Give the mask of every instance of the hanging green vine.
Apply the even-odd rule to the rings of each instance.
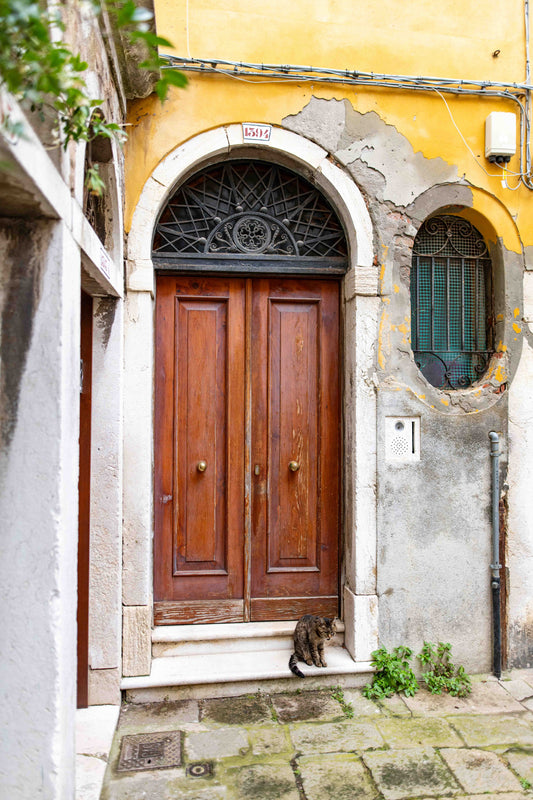
[[[92,119],[94,109],[102,104],[102,99],[90,99],[83,76],[88,65],[52,32],[65,30],[58,10],[47,10],[33,0],[0,0],[0,84],[18,100],[28,102],[32,109],[42,113],[45,108],[55,111],[57,122],[55,132],[57,143],[66,148],[71,141],[89,140],[98,136],[117,139],[121,143],[126,137],[120,125],[100,119]],[[173,46],[168,41],[148,30],[152,14],[147,10],[136,6],[133,0],[109,0],[105,8],[114,16],[118,27],[124,30],[131,41],[143,41],[147,47],[149,57],[139,66],[148,70],[157,70],[164,62],[158,55],[157,46]],[[171,85],[182,87],[187,83],[185,75],[177,70],[165,69],[155,88],[160,99],[164,100]],[[24,136],[23,125],[7,117],[1,121],[4,128],[12,137]],[[101,13],[100,3],[94,0],[93,4],[94,14]]]

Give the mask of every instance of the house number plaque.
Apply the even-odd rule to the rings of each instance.
[[[252,142],[266,142],[270,141],[272,127],[269,125],[263,125],[251,123],[242,123],[243,139],[245,141]]]

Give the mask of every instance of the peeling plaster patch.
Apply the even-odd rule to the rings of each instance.
[[[379,277],[379,291],[381,295],[384,291],[384,284],[386,269],[386,261],[388,253],[389,247],[388,245],[382,244],[383,256],[383,261],[381,265]]]
[[[345,129],[345,110],[344,101],[333,100],[325,100],[313,97],[298,115],[292,115],[283,119],[283,125],[288,129],[300,134],[317,143],[330,152],[335,152]]]
[[[525,270],[533,270],[533,244],[524,248],[524,254]]]
[[[363,114],[353,109],[349,102],[345,100],[346,116],[346,127],[338,148],[334,155],[340,161],[348,165],[359,159],[384,178],[380,199],[392,202],[399,206],[407,206],[420,194],[437,183],[455,181],[459,179],[457,168],[440,158],[427,159],[420,150],[415,153],[409,140],[393,126],[386,123],[374,111]]]
[[[385,369],[386,356],[390,354],[390,316],[387,311],[383,311],[379,326],[378,345],[378,363],[381,369]],[[388,298],[384,298],[384,300],[388,300]]]
[[[501,383],[505,382],[506,378],[505,372],[504,371],[501,366],[499,364],[494,373],[494,377],[497,382]]]

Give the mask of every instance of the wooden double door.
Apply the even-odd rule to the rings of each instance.
[[[305,613],[338,614],[340,447],[339,388],[339,283],[327,280],[304,279],[161,276],[157,283],[156,339],[154,612],[156,624],[168,624],[295,619]]]

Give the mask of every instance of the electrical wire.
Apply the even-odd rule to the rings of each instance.
[[[527,109],[519,98],[525,94],[527,103],[532,88],[529,83],[529,60],[526,71],[527,83],[510,83],[418,76],[407,76],[312,67],[292,65],[270,65],[231,61],[224,59],[211,59],[187,58],[161,54],[169,63],[168,67],[175,66],[185,71],[207,74],[216,74],[248,83],[282,83],[301,82],[371,87],[417,91],[436,92],[445,103],[453,123],[463,142],[480,168],[490,177],[503,177],[502,184],[514,192],[521,184],[533,191],[533,183],[529,170],[529,133],[530,129]],[[500,98],[511,101],[518,106],[520,117],[520,172],[489,173],[478,160],[463,136],[442,93],[490,98]],[[510,188],[506,180],[507,173],[519,178],[519,185]]]
[[[502,174],[489,173],[479,161],[477,156],[474,153],[457,124],[450,108],[445,98],[439,90],[434,89],[435,93],[441,98],[447,109],[451,120],[465,146],[471,155],[475,162],[485,174],[489,177],[502,179],[502,185],[514,192],[520,185],[520,180],[515,188],[508,185],[506,177],[506,174],[516,176],[520,179],[521,175],[520,173],[516,173],[508,170],[504,167],[502,167]]]

